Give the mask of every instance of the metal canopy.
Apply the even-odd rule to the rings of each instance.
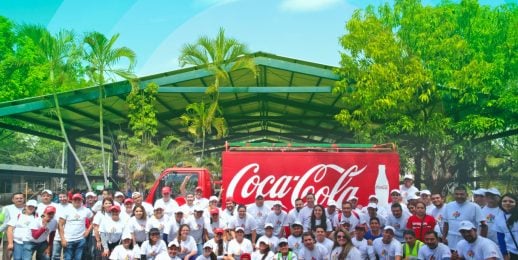
[[[245,70],[230,72],[230,84],[220,87],[220,104],[229,127],[228,136],[220,140],[211,139],[207,140],[208,148],[222,147],[225,141],[280,141],[324,143],[352,142],[352,134],[344,130],[333,118],[341,108],[338,95],[332,93],[332,88],[339,77],[333,73],[334,67],[259,52],[251,55],[258,67],[257,76]],[[192,67],[140,78],[140,87],[144,88],[150,81],[159,84],[159,91],[155,105],[159,122],[159,135],[163,136],[171,134],[192,139],[187,133],[179,118],[188,104],[201,101],[206,88],[214,79],[210,72],[202,67]],[[57,118],[53,112],[54,108],[52,95],[0,103],[0,127],[41,136],[52,139],[61,140]],[[91,87],[58,94],[67,131],[72,137],[98,140],[98,87]],[[127,81],[123,81],[105,85],[104,114],[107,141],[111,138],[114,130],[128,131],[128,109],[126,98],[132,88]],[[87,145],[79,141],[77,145]]]

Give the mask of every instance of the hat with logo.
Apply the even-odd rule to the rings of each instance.
[[[91,196],[96,197],[97,195],[93,192],[87,192],[85,196],[86,198],[87,196],[87,198]]]
[[[52,191],[48,189],[43,189],[45,190],[42,190],[41,194],[48,193],[46,194],[53,195],[53,192]]]
[[[47,206],[44,211],[44,214],[55,213],[56,213],[56,208],[53,206]]]
[[[210,214],[213,215],[218,215],[219,213],[219,209],[218,208],[214,208],[210,210]]]
[[[204,210],[202,206],[200,205],[195,205],[194,208],[194,212],[203,212]]]
[[[219,201],[218,197],[214,196],[211,196],[209,199],[209,201]]]
[[[407,198],[407,200],[417,200],[421,197],[416,196],[418,195],[413,194],[409,194]]]
[[[298,226],[303,227],[302,223],[301,222],[297,220],[298,221],[294,221],[291,225],[291,227]]]
[[[169,242],[168,246],[169,248],[173,246],[177,247],[181,247],[180,246],[176,239],[174,240],[173,241]]]
[[[203,248],[207,248],[214,249],[213,246],[213,244],[209,241],[207,242],[203,245]]]
[[[377,209],[378,208],[377,204],[373,203],[369,203],[367,206],[367,208],[372,208]]]
[[[130,232],[123,232],[121,239],[123,240],[128,239],[132,239],[132,236]]]
[[[235,232],[239,231],[243,231],[244,233],[244,228],[240,226],[239,226],[235,228]]]
[[[38,203],[36,200],[28,200],[26,204],[26,206],[30,206],[37,207]]]
[[[486,190],[481,188],[479,189],[477,189],[473,191],[473,195],[484,196],[485,196]]]
[[[327,205],[329,207],[335,207],[337,206],[337,202],[335,200],[329,199]]]
[[[471,221],[470,221],[465,220],[460,222],[458,230],[459,232],[463,230],[469,230],[476,229],[476,228]]]
[[[119,206],[118,205],[114,205],[109,208],[109,212],[121,212],[121,210]]]
[[[424,190],[420,191],[420,193],[421,197],[422,195],[426,195],[430,196],[431,194],[432,193],[428,190]]]
[[[83,198],[81,194],[77,193],[72,196],[72,200],[83,200]]]
[[[279,239],[278,245],[284,244],[288,244],[288,240],[285,238],[283,237]]]
[[[155,212],[157,210],[161,210],[159,209],[164,210],[165,210],[165,205],[164,205],[160,203],[156,203],[154,207]]]
[[[176,214],[184,214],[184,212],[182,208],[178,207],[174,212]]]
[[[395,189],[391,190],[390,194],[397,193],[397,194],[401,194],[401,191],[398,189]]]
[[[259,238],[257,242],[257,246],[258,245],[261,243],[263,243],[267,245],[270,243],[269,239],[265,236],[263,236]]]

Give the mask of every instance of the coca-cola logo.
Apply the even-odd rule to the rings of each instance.
[[[357,194],[359,187],[350,185],[353,178],[363,173],[367,166],[360,167],[356,165],[345,168],[335,164],[318,164],[310,168],[302,174],[290,175],[287,173],[266,173],[260,172],[260,165],[257,163],[251,163],[241,168],[233,177],[226,190],[226,196],[239,197],[246,201],[254,198],[255,195],[260,194],[271,200],[282,200],[286,203],[286,198],[289,198],[290,208],[294,206],[296,198],[302,198],[311,193],[315,194],[316,203],[326,205],[329,199],[334,199],[339,205],[348,198]]]

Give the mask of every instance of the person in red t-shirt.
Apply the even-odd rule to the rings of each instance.
[[[410,216],[408,220],[406,225],[407,229],[410,229],[414,231],[418,240],[424,241],[424,236],[426,232],[430,230],[434,230],[435,224],[436,226],[436,221],[434,217],[426,214],[426,205],[422,202],[415,203],[416,211],[415,215]]]

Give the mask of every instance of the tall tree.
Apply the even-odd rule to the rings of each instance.
[[[80,55],[75,39],[74,34],[70,31],[60,31],[54,36],[49,33],[44,27],[36,25],[24,25],[19,28],[18,37],[26,37],[33,41],[38,50],[37,52],[41,60],[41,65],[48,70],[48,80],[53,89],[52,94],[55,107],[55,112],[59,122],[61,133],[69,150],[78,164],[87,186],[88,190],[92,190],[87,174],[77,154],[68,137],[62,117],[59,101],[57,94],[62,87],[63,83],[70,83],[77,79],[74,74]]]
[[[99,94],[99,130],[101,147],[102,161],[102,166],[105,185],[108,185],[107,168],[107,164],[105,156],[104,141],[103,105],[104,93],[104,84],[113,80],[116,75],[125,79],[131,79],[135,78],[132,71],[136,61],[136,55],[133,50],[127,47],[115,47],[115,44],[120,34],[115,34],[109,39],[104,35],[98,32],[90,32],[84,38],[84,42],[87,47],[85,50],[85,59],[88,64],[87,72],[91,80],[98,86]],[[127,59],[127,64],[120,64],[122,59]]]
[[[465,0],[457,4],[446,2],[437,6],[423,6],[419,0],[396,0],[393,6],[386,4],[376,8],[371,6],[363,10],[357,10],[346,25],[347,32],[340,40],[344,50],[341,54],[341,65],[338,72],[343,79],[337,84],[335,91],[343,94],[343,100],[346,106],[335,118],[345,126],[358,132],[358,139],[380,141],[395,140],[414,157],[408,168],[415,168],[417,180],[424,176],[427,183],[439,188],[453,177],[467,176],[472,166],[474,146],[479,139],[500,137],[517,133],[517,101],[516,36],[517,15],[516,6],[501,6],[493,9],[478,5],[477,1]]]

